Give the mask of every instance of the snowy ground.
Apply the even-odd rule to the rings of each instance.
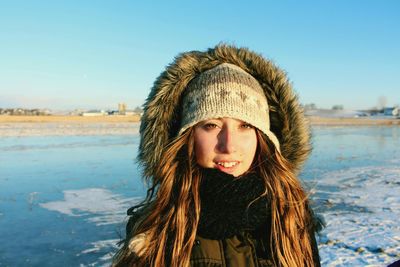
[[[342,171],[337,171],[326,174],[318,186],[319,189],[315,200],[325,207],[324,217],[327,223],[327,228],[320,234],[320,252],[323,266],[383,266],[400,259],[400,167],[396,166],[388,167],[370,167],[352,168]],[[322,195],[322,200],[317,197]]]

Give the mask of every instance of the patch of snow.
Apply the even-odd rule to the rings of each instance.
[[[331,172],[322,177],[318,186],[322,188],[325,186],[338,188],[334,191],[323,191],[326,197],[323,215],[328,226],[320,234],[319,240],[321,257],[323,266],[384,266],[400,258],[400,226],[399,222],[400,212],[400,168],[396,166],[390,167],[377,167],[369,166]]]
[[[94,223],[97,225],[117,224],[122,222],[126,216],[126,210],[130,207],[138,203],[142,198],[124,198],[119,195],[115,194],[108,190],[100,188],[85,188],[87,189],[75,190],[67,190],[63,191],[64,195],[64,200],[60,201],[55,201],[38,204],[42,207],[46,209],[59,212],[71,216],[87,216],[86,220]]]
[[[114,253],[109,251],[117,251],[118,248],[117,243],[121,240],[117,239],[112,239],[108,240],[103,240],[90,243],[90,248],[84,250],[76,255],[76,256],[80,256],[84,254],[87,254],[96,253],[104,255],[100,257],[95,261],[87,265],[81,264],[82,267],[85,266],[110,266]]]

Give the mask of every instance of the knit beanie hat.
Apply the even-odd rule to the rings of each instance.
[[[188,85],[184,94],[182,104],[182,117],[179,135],[187,129],[201,121],[209,119],[227,117],[242,120],[261,130],[273,143],[278,151],[280,151],[279,142],[275,134],[270,131],[269,109],[267,99],[262,88],[256,79],[238,66],[228,63],[223,63],[198,75]]]

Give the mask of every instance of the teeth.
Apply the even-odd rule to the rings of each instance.
[[[217,164],[222,166],[226,168],[229,168],[234,166],[238,164],[238,162],[218,162]]]

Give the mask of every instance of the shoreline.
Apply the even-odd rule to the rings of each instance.
[[[131,123],[140,122],[140,115],[126,115],[98,116],[65,116],[61,115],[39,116],[20,116],[0,115],[0,124],[17,123]],[[311,126],[348,126],[389,125],[400,125],[400,119],[392,118],[381,118],[367,117],[353,118],[331,117],[306,116],[306,118],[309,122]]]
[[[116,116],[95,116],[91,117],[75,116],[0,116],[0,137],[32,137],[55,136],[89,136],[122,135],[133,135],[138,134],[140,117],[138,116]]]
[[[20,115],[22,116],[17,115],[11,116],[13,115],[0,115],[0,124],[5,123],[119,123],[140,122],[140,115],[123,115],[101,116],[78,116],[60,115],[38,116],[28,116]]]
[[[34,136],[38,137],[49,136],[83,136],[128,135],[135,135],[139,134],[140,120],[140,116],[98,116],[94,117],[72,116],[0,116],[0,137],[30,137]],[[309,122],[311,127],[383,127],[400,126],[400,119],[390,118],[391,119],[371,118],[335,118],[305,117]]]
[[[309,122],[311,126],[400,126],[400,119],[396,118],[384,118],[364,117],[354,118],[332,117],[326,117],[308,116],[306,117]]]

